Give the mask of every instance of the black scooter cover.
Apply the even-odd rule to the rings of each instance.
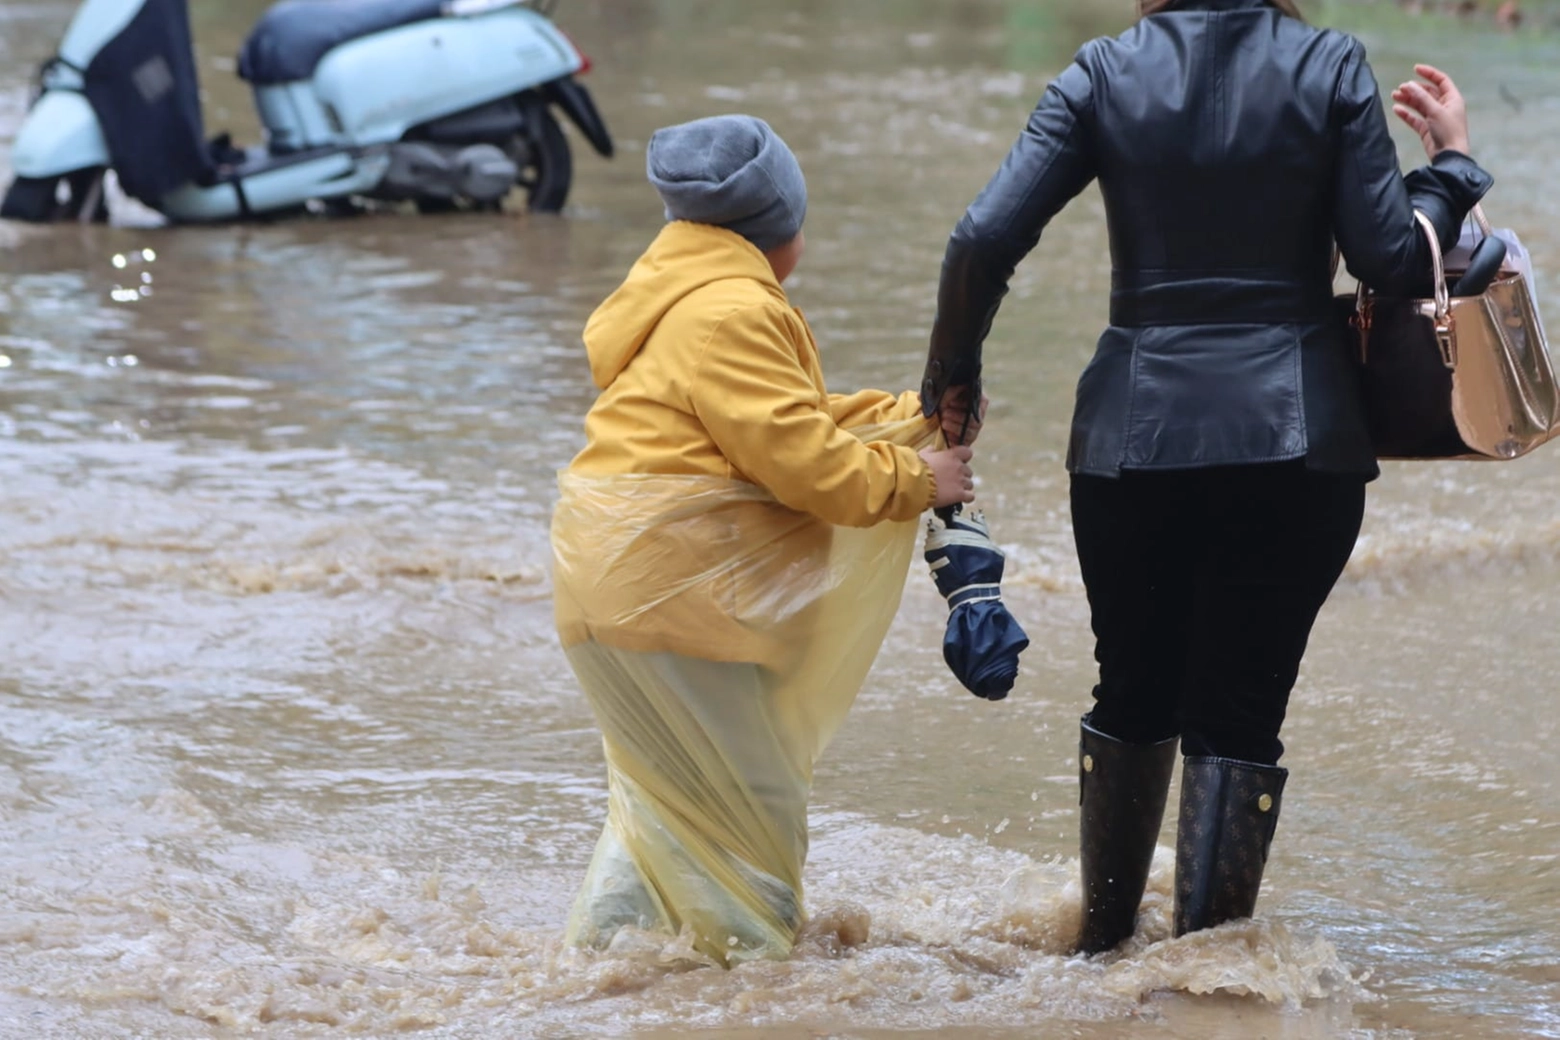
[[[170,190],[191,181],[210,182],[214,168],[204,137],[191,33],[185,0],[148,0],[127,27],[96,55],[85,70],[85,94],[101,123],[119,182],[127,194],[154,208]]]

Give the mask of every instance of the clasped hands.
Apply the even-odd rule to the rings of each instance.
[[[983,394],[980,399],[978,409],[972,412],[970,406],[970,391],[968,387],[951,387],[946,391],[937,411],[945,441],[950,446],[943,450],[926,450],[919,453],[931,468],[937,489],[934,507],[939,509],[974,501],[974,475],[970,465],[973,455],[972,447],[982,428],[989,401]]]

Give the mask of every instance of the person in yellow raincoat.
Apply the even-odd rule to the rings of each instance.
[[[969,448],[941,449],[937,422],[923,418],[917,393],[828,393],[814,336],[781,287],[802,256],[806,185],[793,153],[765,122],[749,116],[718,116],[656,131],[648,147],[647,172],[665,205],[668,224],[589,321],[583,336],[599,397],[585,420],[586,445],[563,474],[552,527],[556,619],[561,642],[603,732],[609,791],[607,822],[568,925],[568,939],[578,945],[606,946],[624,926],[687,934],[695,948],[722,963],[787,956],[803,921],[801,874],[807,847],[806,805],[814,764],[857,693],[898,606],[921,512],[973,498]]]

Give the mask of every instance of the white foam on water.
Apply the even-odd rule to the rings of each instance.
[[[16,896],[27,911],[2,915],[0,949],[16,998],[114,1012],[162,1036],[191,1022],[263,1035],[374,1035],[415,1029],[438,1035],[550,1036],[672,1028],[1000,1029],[1064,1021],[1108,1023],[1160,1018],[1167,993],[1238,997],[1239,1017],[1281,1020],[1322,1004],[1336,1011],[1371,998],[1328,942],[1277,921],[1244,922],[1180,939],[1169,938],[1171,856],[1159,849],[1137,935],[1120,952],[1091,960],[1067,954],[1080,917],[1075,862],[1037,860],[969,838],[951,839],[846,820],[819,836],[808,878],[812,917],[791,960],[721,970],[680,938],[625,931],[602,953],[568,949],[558,929],[515,926],[517,901],[548,900],[560,922],[575,878],[572,871],[517,868],[513,875],[481,878],[407,873],[381,857],[343,851],[234,845],[219,855],[209,813],[183,791],[165,791],[145,802],[146,817],[115,854],[93,865],[90,854],[65,853],[59,878],[26,877]],[[164,841],[183,846],[186,856],[167,857],[156,850]]]

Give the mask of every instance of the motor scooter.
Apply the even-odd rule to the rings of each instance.
[[[589,92],[573,77],[589,69],[589,61],[550,19],[557,0],[283,0],[264,13],[242,47],[237,72],[252,86],[266,145],[240,150],[224,135],[208,142],[204,133],[186,0],[83,0],[55,56],[40,72],[41,91],[19,132],[11,155],[15,176],[0,205],[0,216],[32,221],[105,219],[104,175],[112,169],[122,191],[177,223],[270,217],[311,208],[345,212],[384,202],[413,202],[425,212],[456,208],[497,209],[517,186],[533,211],[558,211],[566,201],[572,178],[571,148],[553,111],[561,111],[603,158],[613,155],[613,142]]]

